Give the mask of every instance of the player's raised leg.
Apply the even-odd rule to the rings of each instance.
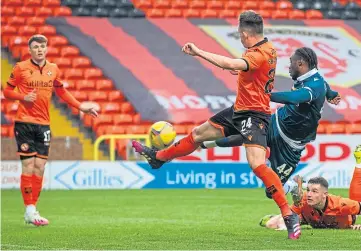
[[[350,185],[349,194],[349,198],[353,200],[361,202],[361,145],[358,145],[355,150],[354,152],[354,156],[356,161],[356,164],[353,175]]]
[[[266,153],[265,149],[263,149],[259,146],[246,146],[246,153],[249,164],[256,176],[262,180],[267,190],[271,195],[273,199],[279,207],[284,220],[287,227],[288,233],[288,237],[291,239],[299,239],[301,232],[301,230],[299,222],[299,218],[297,214],[291,211],[286,198],[281,181],[275,172],[264,164]]]
[[[159,168],[166,162],[170,161],[175,158],[188,155],[193,152],[199,147],[201,143],[207,140],[213,140],[219,138],[224,137],[224,135],[221,128],[214,125],[207,121],[201,125],[194,128],[191,133],[174,144],[168,148],[160,151],[155,150],[143,145],[136,141],[132,142],[133,147],[136,151],[147,159],[149,163],[154,169]]]

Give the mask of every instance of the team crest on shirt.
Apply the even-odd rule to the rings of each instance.
[[[21,150],[23,151],[27,151],[29,149],[29,145],[27,143],[23,143],[21,146]]]
[[[51,76],[52,74],[51,70],[50,72],[49,70],[47,73],[48,76]]]

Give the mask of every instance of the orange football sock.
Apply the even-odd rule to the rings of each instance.
[[[271,168],[267,167],[267,165],[263,164],[254,169],[253,171],[257,177],[261,179],[265,185],[268,192],[271,194],[273,199],[279,207],[281,211],[282,216],[291,215],[292,213],[288,204],[285,193],[284,192],[282,184],[278,176],[277,175]]]
[[[157,152],[156,159],[164,161],[168,161],[178,157],[180,157],[188,155],[197,149],[200,145],[200,143],[198,143],[194,142],[193,137],[191,132],[190,134],[177,142],[168,148]]]
[[[42,176],[38,176],[34,174],[33,173],[32,180],[32,190],[33,202],[35,206],[37,202],[41,192],[42,188],[43,178]]]
[[[355,200],[361,202],[361,168],[355,168],[354,171],[352,179],[350,185],[349,194],[349,198],[353,200]]]
[[[33,204],[32,187],[32,176],[30,175],[26,175],[22,174],[21,176],[21,180],[20,185],[21,190],[24,203],[27,206]]]

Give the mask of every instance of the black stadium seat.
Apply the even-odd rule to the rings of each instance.
[[[98,6],[104,8],[111,9],[117,7],[116,1],[114,0],[98,0]]]
[[[361,11],[361,6],[354,2],[350,2],[345,6],[345,10],[354,11],[358,12]]]
[[[63,0],[62,3],[62,4],[71,8],[78,7],[80,6],[80,0]]]
[[[311,4],[309,2],[300,0],[301,1],[296,1],[294,4],[294,8],[296,9],[303,10],[303,11],[307,10],[311,8]]]
[[[138,9],[132,9],[134,10],[130,10],[128,13],[128,16],[134,18],[143,18],[145,17],[145,13],[142,11]]]
[[[324,13],[324,17],[327,19],[340,19],[341,17],[341,16],[340,12],[333,10],[329,10]]]
[[[117,0],[117,7],[120,8],[128,10],[134,9],[134,7],[133,3],[129,0]]]
[[[73,9],[73,12],[72,12],[74,16],[90,16],[91,14],[91,12],[89,8],[84,7],[81,7]]]
[[[338,11],[342,11],[346,8],[344,6],[337,2],[331,2],[329,5],[329,9],[332,10]]]
[[[98,7],[98,1],[96,0],[81,0],[81,5],[82,7],[86,7],[91,8]]]
[[[128,17],[128,11],[122,8],[116,8],[112,10],[111,10],[109,14],[110,17],[123,18]]]
[[[357,19],[357,12],[349,10],[344,11],[341,15],[341,18],[345,20],[348,20]]]
[[[312,9],[318,10],[321,11],[327,10],[329,7],[329,3],[327,2],[316,0],[312,5]]]
[[[98,7],[99,8],[94,8],[91,13],[92,16],[101,17],[108,17],[109,15],[109,13],[107,9]]]

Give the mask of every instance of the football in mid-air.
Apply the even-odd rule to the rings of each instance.
[[[149,136],[150,142],[152,147],[158,150],[160,150],[166,148],[171,145],[172,145],[176,137],[176,132],[173,126],[169,123],[165,121],[160,121],[153,124],[150,129]]]

